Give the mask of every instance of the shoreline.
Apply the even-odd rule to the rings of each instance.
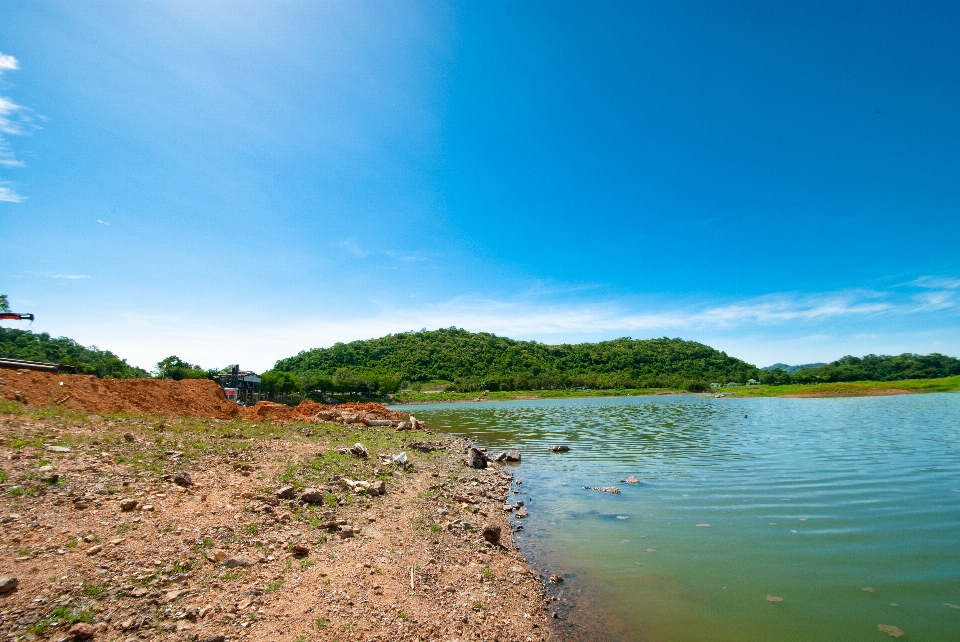
[[[88,624],[96,639],[125,640],[148,632],[153,640],[285,639],[398,640],[469,638],[479,632],[503,639],[550,640],[552,630],[545,584],[512,543],[512,520],[502,508],[514,475],[504,466],[475,470],[464,465],[464,439],[435,432],[299,421],[287,423],[131,414],[100,414],[54,407],[33,407],[6,401],[0,407],[2,470],[0,575],[18,578],[17,588],[0,596],[1,628],[18,635],[33,634],[39,639],[64,639],[72,625]],[[343,479],[384,481],[385,495],[352,492]],[[405,451],[412,465],[396,466],[380,461],[376,455]],[[480,535],[485,526],[500,527],[499,545],[490,544]],[[358,441],[370,450],[366,458],[340,452]],[[310,487],[317,488],[321,503],[305,500]],[[135,507],[126,511],[122,500],[133,500]]]

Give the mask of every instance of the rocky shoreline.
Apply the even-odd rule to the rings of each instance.
[[[97,414],[60,409],[18,408],[0,416],[0,632],[9,639],[186,640],[465,640],[470,639],[549,640],[550,616],[544,579],[532,571],[512,543],[513,514],[503,509],[511,494],[512,473],[497,463],[477,469],[466,465],[467,442],[446,435],[389,426],[348,425]]]

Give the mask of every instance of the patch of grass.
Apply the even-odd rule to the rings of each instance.
[[[285,580],[283,577],[279,577],[267,584],[264,589],[264,593],[270,593],[279,590],[284,584]]]
[[[430,526],[430,529],[431,533],[439,533],[442,529],[441,525],[436,523],[435,523]]]
[[[734,388],[722,388],[721,391],[735,397],[765,397],[791,395],[803,395],[830,397],[870,396],[880,390],[899,390],[913,392],[947,392],[960,391],[960,376],[932,379],[911,379],[895,381],[867,381],[836,383],[808,384],[792,384],[776,386],[765,385],[751,386],[741,386]]]
[[[28,627],[28,632],[37,635],[43,635],[48,629],[61,624],[72,625],[78,622],[92,622],[95,613],[89,609],[81,609],[72,607],[68,605],[62,605],[55,608],[40,620],[30,627]]]
[[[118,533],[122,534],[127,532],[137,527],[135,524],[129,522],[125,522],[118,525],[116,529]]]
[[[403,620],[407,619],[407,615],[404,611],[400,610],[399,612],[398,610],[397,617],[402,620]]]
[[[70,549],[75,548],[79,545],[76,539],[70,539],[64,544],[65,548],[69,548]]]
[[[244,526],[244,532],[252,535],[257,533],[260,529],[259,525],[255,523],[249,523]]]
[[[473,605],[473,608],[475,611],[479,611],[483,609],[483,605],[482,601],[478,600],[476,600]]]
[[[322,618],[317,618],[314,623],[317,628],[322,629],[327,627],[330,623],[328,619]]]
[[[4,471],[0,471],[0,483],[2,483],[6,482],[8,477],[6,472]]]
[[[228,571],[220,575],[221,579],[229,581],[235,579],[239,577],[239,573],[234,571]]]
[[[312,560],[308,559],[304,559],[300,561],[300,567],[305,570],[308,569],[316,563]]]
[[[88,597],[98,597],[104,594],[108,590],[108,586],[104,583],[95,583],[91,584],[85,584],[81,590],[82,594]]]
[[[485,567],[481,574],[481,577],[486,580],[491,580],[496,578],[496,576],[490,568],[489,566]]]

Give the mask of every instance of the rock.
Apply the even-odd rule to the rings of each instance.
[[[213,551],[208,551],[204,554],[208,560],[214,563],[218,563],[227,559],[229,555],[226,551],[218,549]]]
[[[641,483],[639,479],[633,476],[629,476],[625,479],[620,481],[624,483],[635,484]]]
[[[125,432],[123,436],[124,439],[129,442],[134,442],[135,438],[133,434],[129,432]]]
[[[620,494],[620,489],[615,487],[588,487],[584,486],[583,489],[587,489],[592,490],[614,494]]]
[[[46,450],[48,451],[60,453],[67,453],[71,452],[71,448],[64,446],[46,446]]]
[[[509,504],[504,504],[503,507],[504,512],[511,512],[514,510],[514,506],[513,506]]]
[[[555,453],[562,453],[569,452],[570,448],[565,445],[554,445],[549,448],[549,451]]]
[[[527,517],[528,516],[528,512],[526,508],[522,507],[518,509],[516,513],[516,517],[522,519]]]
[[[507,452],[506,461],[509,462],[521,462],[521,454],[519,450],[514,449]]]
[[[239,555],[226,559],[224,564],[227,568],[246,567],[253,566],[257,561],[248,555]]]
[[[564,582],[564,578],[558,574],[554,574],[550,576],[549,580],[552,584],[557,585],[558,585]]]
[[[77,639],[88,639],[94,636],[95,629],[91,624],[83,622],[76,623],[69,629],[68,634],[73,636]]]
[[[282,487],[274,492],[275,496],[279,499],[292,499],[295,495],[296,491],[295,487],[291,485],[287,485]]]
[[[93,546],[86,550],[86,554],[89,556],[96,555],[102,551],[102,546],[98,544]]]
[[[222,634],[211,634],[198,639],[197,642],[225,642],[225,636]]]
[[[905,636],[905,632],[895,626],[890,625],[878,624],[878,631],[887,634],[892,637],[899,638]]]
[[[120,507],[121,511],[126,512],[134,510],[137,506],[138,503],[136,499],[131,498],[127,498],[120,501]]]
[[[386,486],[384,481],[379,480],[370,483],[370,493],[382,496],[386,494]]]
[[[369,457],[369,453],[366,447],[362,444],[358,442],[350,449],[350,452],[361,459],[365,459]]]
[[[10,576],[0,576],[0,594],[5,594],[10,592],[16,589],[19,582],[18,578]]]
[[[506,461],[507,456],[507,452],[500,452],[494,457],[494,461],[500,463]]]
[[[200,611],[198,607],[194,605],[189,605],[184,611],[184,618],[192,622],[196,622],[199,616]]]
[[[467,452],[467,463],[471,468],[478,469],[483,469],[487,468],[487,460],[483,453],[476,448],[472,447]]]
[[[405,452],[402,452],[392,459],[392,463],[396,465],[403,466],[407,466],[410,462],[409,458]]]
[[[303,491],[300,497],[300,501],[310,504],[319,504],[323,502],[324,495],[325,493],[319,489],[307,487]]]
[[[172,480],[176,485],[187,488],[193,484],[190,474],[186,472],[181,472],[173,474]]]
[[[483,539],[491,543],[496,544],[499,542],[501,535],[501,527],[496,525],[485,525],[481,533]]]
[[[355,532],[352,526],[346,525],[341,525],[338,534],[342,538],[351,538],[355,536]]]
[[[302,544],[297,543],[291,545],[290,549],[293,554],[303,556],[309,554],[309,548]]]

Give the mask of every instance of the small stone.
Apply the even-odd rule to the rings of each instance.
[[[499,462],[497,463],[503,462],[505,461],[507,457],[507,453],[505,452],[500,452],[494,457],[494,461]]]
[[[245,555],[239,555],[228,559],[223,563],[227,568],[244,567],[252,566],[257,562],[252,557]]]
[[[564,578],[558,574],[554,574],[550,576],[549,580],[552,584],[557,585],[558,585],[564,582]]]
[[[135,441],[135,438],[133,434],[129,432],[125,432],[127,433],[124,433],[123,437],[126,441],[131,442]]]
[[[570,448],[565,445],[554,445],[549,448],[549,451],[555,453],[562,453],[569,452]]]
[[[93,546],[86,550],[86,554],[89,556],[96,555],[102,551],[102,546],[98,544]]]
[[[198,642],[225,642],[225,636],[222,634],[211,634],[199,639],[198,638]]]
[[[631,484],[636,484],[640,483],[640,480],[634,476],[629,476],[625,479],[621,481]]]
[[[354,445],[350,450],[351,453],[360,458],[365,459],[369,457],[369,453],[366,447],[362,444],[358,442],[354,444]]]
[[[134,510],[137,506],[138,503],[136,499],[128,498],[120,501],[120,507],[121,511],[126,512]]]
[[[338,534],[342,538],[351,538],[355,536],[355,532],[352,526],[346,525],[341,525]]]
[[[69,629],[68,634],[73,636],[77,639],[88,639],[94,636],[95,629],[91,624],[83,622],[76,623]]]
[[[154,506],[150,504],[146,504],[141,506],[141,510],[144,511],[150,512],[154,511]]]
[[[9,576],[0,576],[0,594],[8,593],[16,589],[19,582],[18,578]]]
[[[48,451],[60,453],[67,453],[71,452],[71,448],[64,446],[47,446],[46,449]]]
[[[212,551],[208,551],[204,554],[208,560],[214,563],[218,563],[223,561],[227,559],[229,555],[226,551],[219,549]]]
[[[371,482],[369,492],[372,494],[381,496],[386,494],[386,485],[384,481],[380,480]]]
[[[173,475],[172,480],[176,485],[183,487],[190,487],[193,483],[191,477],[188,472],[181,472]]]
[[[528,516],[528,512],[526,508],[522,507],[518,509],[516,513],[516,517],[522,519],[527,517]]]
[[[301,556],[309,554],[309,548],[302,544],[299,543],[291,545],[291,552],[296,555],[301,555]]]
[[[484,540],[491,543],[496,544],[499,542],[501,535],[501,527],[496,525],[486,525],[482,530],[481,534]]]
[[[275,492],[275,496],[279,499],[292,499],[295,495],[296,491],[295,487],[291,485],[287,485],[282,487]]]
[[[898,638],[905,636],[905,632],[897,627],[892,625],[878,624],[878,631],[887,634],[891,637]]]
[[[508,452],[506,456],[505,461],[510,462],[521,462],[521,454],[519,450],[513,449]]]

